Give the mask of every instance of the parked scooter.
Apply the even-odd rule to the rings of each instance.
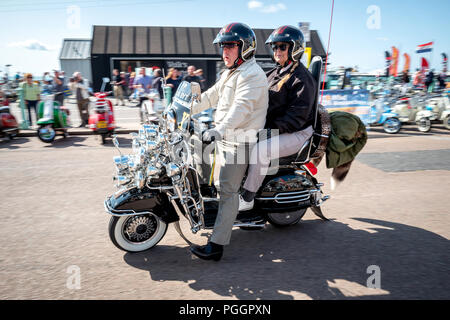
[[[64,106],[60,106],[59,102],[55,101],[53,94],[42,94],[41,97],[42,97],[41,101],[38,106],[38,119],[37,123],[38,127],[37,132],[38,138],[42,141],[46,143],[51,143],[55,138],[57,134],[62,134],[65,139],[68,135],[68,130],[70,123],[69,115],[70,111],[66,108]]]
[[[180,217],[184,216],[190,223],[191,231],[195,233],[202,229],[212,229],[216,220],[219,200],[215,196],[207,197],[203,194],[198,172],[194,167],[192,153],[188,141],[191,135],[197,132],[195,122],[191,117],[191,109],[193,101],[200,98],[200,86],[195,83],[181,82],[172,103],[165,113],[160,125],[145,125],[141,131],[133,137],[133,154],[114,157],[117,173],[115,179],[120,190],[105,200],[104,205],[107,212],[112,215],[109,226],[110,239],[118,248],[130,252],[140,252],[154,247],[164,237],[169,223],[174,223],[177,231],[187,243],[192,244],[182,233],[179,223]],[[302,147],[298,154],[281,159],[276,173],[267,175],[255,199],[255,205],[252,210],[240,212],[234,226],[248,228],[260,229],[268,222],[278,227],[285,227],[298,223],[309,208],[322,219],[327,220],[322,213],[319,205],[329,197],[322,195],[321,185],[306,166],[313,157],[323,132],[320,134],[314,134]],[[312,73],[317,82],[320,76],[322,60],[314,58],[311,64]],[[319,118],[316,98],[315,107],[315,120]],[[119,147],[117,139],[113,139],[115,146]],[[315,121],[315,131],[320,122]]]
[[[448,97],[446,94],[437,94],[439,95],[434,95],[425,99],[422,109],[417,114],[417,121],[418,129],[423,132],[427,132],[431,130],[432,122],[442,121],[444,125],[447,129],[450,129],[450,105]]]
[[[91,106],[90,110],[88,123],[93,132],[100,135],[102,144],[106,144],[106,138],[111,137],[115,130],[114,111],[112,103],[109,99],[105,98],[112,92],[104,92],[105,86],[109,81],[109,78],[103,78],[103,82],[101,87],[100,92],[95,93],[95,100],[91,102]]]
[[[140,110],[140,116],[141,124],[157,124],[165,108],[164,102],[159,95],[158,91],[154,89],[150,89],[149,93],[142,95],[148,99],[143,101]],[[142,90],[144,89],[139,89]]]
[[[19,131],[18,124],[16,118],[11,114],[9,104],[8,98],[6,97],[0,91],[0,137],[7,137],[11,140],[18,135]]]
[[[382,125],[385,132],[391,134],[395,134],[399,132],[401,128],[402,124],[399,118],[398,114],[392,111],[388,101],[384,98],[379,99],[375,99],[374,104],[370,107],[369,126],[377,126]]]

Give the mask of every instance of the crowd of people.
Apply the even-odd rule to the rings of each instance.
[[[436,88],[436,84],[439,89],[446,89],[446,77],[447,77],[446,73],[442,71],[436,78],[434,71],[434,69],[428,70],[419,69],[417,68],[412,77],[412,87],[416,89],[423,89],[429,92]],[[403,84],[407,86],[411,85],[411,78],[408,71],[402,73],[401,79]]]
[[[143,94],[149,93],[151,89],[156,90],[162,99],[164,95],[163,88],[164,84],[172,89],[172,95],[174,95],[179,85],[182,81],[193,82],[198,82],[202,89],[202,91],[206,89],[206,80],[203,75],[203,70],[191,65],[188,67],[185,76],[178,68],[170,68],[164,79],[162,70],[158,67],[150,67],[152,68],[141,67],[137,75],[136,72],[125,72],[114,69],[111,83],[116,101],[115,102],[116,105],[125,105],[125,98],[129,101],[138,100],[140,105],[145,98]],[[149,75],[147,69],[152,69]]]

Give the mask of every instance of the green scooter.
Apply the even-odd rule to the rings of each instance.
[[[59,105],[59,103],[55,101],[52,94],[48,94],[46,95],[42,95],[42,100],[38,106],[38,116],[39,120],[37,122],[38,127],[37,132],[38,136],[40,140],[46,143],[51,143],[55,138],[57,134],[62,134],[65,139],[68,135],[68,128],[70,124],[69,115],[70,113],[68,109],[64,107]]]

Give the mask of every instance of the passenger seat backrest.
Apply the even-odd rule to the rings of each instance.
[[[320,80],[322,68],[322,58],[319,56],[315,56],[310,63],[309,70],[316,82],[317,88],[315,97],[313,105],[314,118],[313,129],[313,134],[309,140],[307,140],[298,153],[296,159],[294,163],[305,163],[309,161],[310,157],[318,146],[318,143],[321,137],[317,137],[314,133],[317,131],[318,113],[318,101],[320,89]],[[314,149],[312,148],[314,144]]]

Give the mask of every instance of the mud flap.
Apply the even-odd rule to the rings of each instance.
[[[330,221],[329,219],[324,216],[320,207],[314,206],[312,206],[310,207],[314,214],[319,217],[323,220],[326,221]]]

